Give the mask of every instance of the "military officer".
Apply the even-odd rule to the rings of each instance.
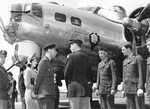
[[[68,92],[68,96],[70,107],[70,109],[91,109],[90,102],[91,91],[88,82],[88,77],[87,79],[88,74],[88,70],[90,66],[89,61],[89,57],[83,52],[81,47],[82,43],[82,41],[77,39],[75,40],[71,40],[70,43],[70,49],[72,53],[68,55],[67,63],[66,64],[65,68],[64,75],[67,85]]]
[[[144,70],[143,65],[143,60],[141,56],[133,53],[132,48],[132,43],[130,42],[125,42],[127,43],[122,44],[122,54],[123,52],[124,56],[127,56],[125,60],[123,62],[123,84],[122,95],[126,97],[126,103],[127,109],[145,109],[144,98],[144,90],[143,92],[144,86],[143,74],[144,76],[143,68]]]
[[[62,85],[61,79],[64,78],[64,72],[63,74],[64,67],[64,63],[60,60],[58,58],[54,58],[52,61],[52,69],[53,71],[56,75],[56,84],[55,82],[56,86],[56,94],[55,105],[55,109],[58,109],[59,103],[60,93],[59,95],[59,90],[58,86],[61,87]]]
[[[99,57],[100,57],[102,61],[98,64],[97,78],[96,89],[97,89],[96,92],[98,96],[99,94],[100,99],[101,109],[114,109],[114,95],[116,94],[117,90],[117,71],[115,61],[109,58],[108,51],[104,48],[99,48]]]
[[[8,92],[10,88],[10,83],[7,72],[5,68],[3,66],[5,62],[5,60],[7,56],[7,52],[5,50],[1,50],[0,53],[0,109],[7,109],[8,105],[8,98],[9,100]]]
[[[34,92],[32,95],[34,98],[38,97],[38,101],[40,106],[40,109],[55,109],[56,92],[56,78],[52,68],[52,59],[55,58],[55,57],[57,53],[56,49],[56,45],[55,44],[52,44],[45,46],[44,49],[46,53],[44,57],[43,57],[39,63],[38,68],[37,79],[36,77]]]
[[[147,59],[147,70],[146,83],[146,93],[149,99],[149,104],[150,102],[150,55]],[[146,42],[149,53],[150,51],[150,37]]]

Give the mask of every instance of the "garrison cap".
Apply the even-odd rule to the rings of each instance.
[[[5,57],[7,57],[7,51],[3,50],[1,50],[0,52],[0,56],[1,55]]]
[[[81,40],[77,39],[71,39],[70,41],[70,45],[74,43],[75,43],[79,46],[81,46],[83,42]]]
[[[12,72],[8,72],[8,76],[9,75],[13,76]]]
[[[46,51],[49,49],[55,48],[57,46],[54,44],[49,44],[51,45],[46,45],[43,49]]]
[[[98,50],[99,51],[103,51],[108,52],[108,50],[107,49],[103,47],[99,47]]]
[[[122,45],[122,47],[127,46],[132,46],[132,43],[130,42],[124,42]]]

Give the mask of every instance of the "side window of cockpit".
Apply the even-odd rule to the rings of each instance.
[[[38,3],[33,3],[32,6],[32,11],[33,15],[38,16],[36,17],[42,18],[43,16],[42,10],[42,6]]]
[[[56,21],[65,22],[66,22],[66,16],[63,14],[59,13],[55,13],[55,17]]]
[[[76,17],[71,16],[73,17],[71,17],[71,22],[72,24],[77,26],[81,26],[81,19]]]

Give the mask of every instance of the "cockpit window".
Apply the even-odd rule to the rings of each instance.
[[[71,17],[71,22],[72,24],[77,26],[81,26],[81,19],[76,17],[71,16],[73,17]]]
[[[32,6],[32,11],[33,15],[34,15],[41,18],[43,17],[42,8],[42,6],[38,3],[33,3]]]
[[[127,16],[126,11],[122,6],[114,5],[110,7],[109,10],[123,14],[123,15]]]
[[[62,22],[66,22],[66,16],[63,14],[59,13],[55,13],[55,19],[58,21]]]

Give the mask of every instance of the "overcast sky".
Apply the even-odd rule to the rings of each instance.
[[[4,0],[4,1],[0,3],[0,16],[3,20],[5,25],[9,23],[8,22],[10,16],[9,9],[10,11],[10,6],[12,3],[23,2],[28,2],[37,1],[35,2],[41,1],[39,2],[46,1],[53,1],[57,2],[61,4],[64,4],[65,6],[69,6],[74,8],[88,6],[100,6],[105,8],[109,7],[113,5],[118,5],[122,6],[128,11],[134,7],[140,5],[138,4],[146,3],[150,2],[150,0]],[[3,40],[2,32],[0,30],[0,50],[4,49],[8,51],[8,57],[5,65],[7,68],[12,64],[11,59],[11,57],[10,57],[13,53],[11,46],[12,48],[12,46],[7,43]],[[16,78],[18,77],[16,76],[15,76]],[[17,72],[16,74],[18,74]]]

